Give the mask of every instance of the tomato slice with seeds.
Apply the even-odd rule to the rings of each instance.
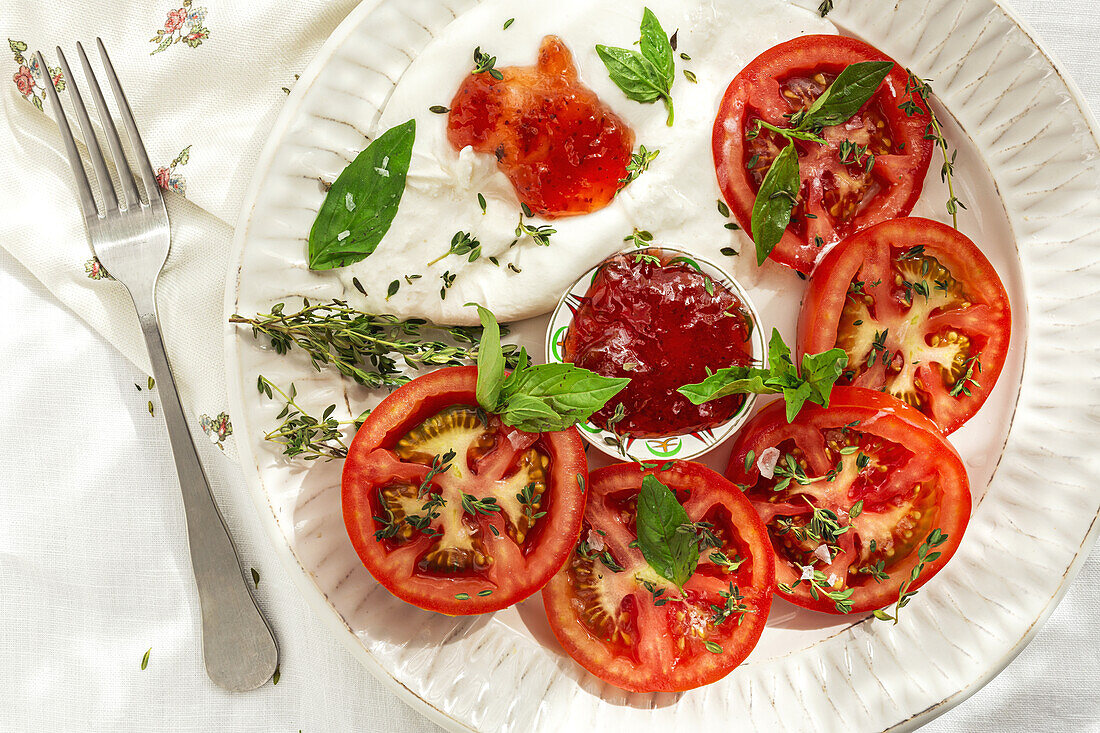
[[[425,609],[453,615],[484,613],[506,607],[538,591],[563,564],[579,537],[584,505],[583,487],[588,472],[582,441],[575,430],[539,434],[517,431],[479,408],[475,397],[477,367],[451,367],[423,375],[394,391],[371,412],[350,446],[341,481],[345,527],[359,557],[376,580],[401,599]]]
[[[888,392],[920,410],[949,434],[972,417],[986,400],[1003,368],[1011,337],[1011,309],[1005,289],[992,265],[970,239],[945,224],[921,218],[905,218],[885,222],[861,232],[835,248],[822,260],[812,279],[801,310],[799,326],[799,347],[803,353],[817,353],[836,346],[844,349],[850,359],[839,383]]]
[[[770,255],[772,260],[809,275],[823,248],[875,223],[910,213],[920,195],[933,151],[933,141],[925,139],[925,129],[931,119],[924,112],[909,116],[898,107],[913,97],[906,89],[909,74],[895,62],[895,66],[865,105],[845,123],[825,128],[821,133],[827,144],[796,140],[802,186],[787,230]],[[810,107],[847,65],[863,61],[894,61],[874,47],[850,37],[809,34],[775,46],[748,64],[727,87],[714,125],[712,143],[718,181],[724,197],[744,230],[751,233],[751,213],[758,189],[777,154],[788,144],[782,136],[764,129],[757,137],[745,136],[762,120],[777,127],[789,127],[789,115]],[[912,101],[923,111],[924,103],[918,98]],[[847,150],[849,145],[859,146],[866,151]]]
[[[710,683],[724,677],[750,653],[763,630],[771,603],[774,563],[765,528],[742,493],[719,474],[697,463],[675,460],[655,470],[644,470],[637,464],[616,464],[591,473],[582,539],[564,567],[543,590],[543,599],[553,632],[570,656],[594,675],[618,687],[632,691],[678,691]],[[701,550],[698,567],[681,590],[651,569],[636,544],[636,506],[644,475],[651,473],[674,492],[693,523],[706,522],[714,539]]]
[[[850,613],[858,613],[885,607],[898,600],[901,587],[921,560],[919,548],[936,528],[948,539],[934,549],[941,555],[925,566],[908,590],[915,590],[932,578],[951,558],[963,536],[972,510],[969,483],[961,457],[926,416],[891,396],[865,389],[834,387],[828,409],[807,403],[792,423],[786,422],[784,401],[772,401],[746,424],[733,448],[726,476],[741,487],[767,528],[775,553],[775,576],[781,596],[798,605],[825,613],[842,613],[828,593],[841,594],[849,590]],[[775,458],[772,477],[763,476],[760,465]],[[802,578],[806,566],[820,573],[817,581]],[[860,501],[861,512],[851,510]]]

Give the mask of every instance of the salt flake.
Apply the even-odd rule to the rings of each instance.
[[[351,212],[355,209],[355,205],[353,197],[351,193],[347,192],[345,196],[345,206],[347,211]]]
[[[382,167],[375,167],[374,169],[380,176],[389,178],[387,177],[391,176],[389,171]]]
[[[780,456],[780,452],[778,448],[774,447],[769,447],[762,451],[757,460],[756,466],[762,477],[769,479],[773,478],[775,466],[776,466]]]
[[[830,574],[827,579],[828,585],[833,588],[836,584],[838,579],[835,574]]]
[[[814,573],[814,569],[812,565],[801,566],[801,573],[800,580],[812,580]]]
[[[594,529],[589,529],[587,537],[588,544],[591,549],[596,552],[601,552],[605,550],[606,546],[602,537]]]
[[[814,556],[818,558],[827,564],[832,562],[832,557],[829,548],[823,544],[815,548],[813,552]]]
[[[342,241],[351,235],[349,230],[344,230],[337,235],[337,240]]]

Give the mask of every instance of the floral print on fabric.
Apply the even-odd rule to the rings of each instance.
[[[84,262],[84,267],[86,275],[89,279],[96,280],[106,279],[111,280],[115,279],[103,266],[96,256]]]
[[[158,185],[164,190],[176,192],[182,195],[186,195],[186,179],[177,170],[178,166],[186,165],[189,159],[191,145],[187,145],[180,153],[168,166],[163,166],[156,169],[155,173]]]
[[[9,39],[9,46],[13,54],[15,62],[18,66],[17,70],[13,76],[13,80],[20,94],[37,108],[42,111],[47,92],[41,71],[36,57],[32,53],[29,57],[23,55],[29,48],[25,42]],[[58,92],[65,90],[65,83],[61,69],[58,67],[47,70]]]
[[[223,411],[213,418],[206,414],[200,415],[200,423],[203,430],[212,442],[224,451],[224,439],[233,433],[232,427],[228,413]]]
[[[183,43],[192,48],[197,48],[205,39],[209,38],[210,32],[204,25],[207,9],[203,7],[192,7],[192,0],[183,0],[182,7],[168,11],[163,28],[157,30],[156,35],[149,41],[158,45],[149,55],[161,52],[178,43]]]

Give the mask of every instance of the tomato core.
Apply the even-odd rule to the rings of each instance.
[[[536,214],[549,218],[588,213],[608,205],[618,191],[633,151],[633,131],[579,80],[570,50],[556,36],[547,36],[541,44],[537,65],[528,67],[514,66],[500,68],[501,80],[486,72],[468,74],[452,101],[448,122],[448,138],[456,151],[470,145],[476,152],[496,154],[499,169],[509,178],[520,200]]]
[[[731,418],[744,402],[744,395],[735,395],[694,406],[676,388],[704,380],[710,370],[751,363],[751,318],[734,292],[702,273],[693,261],[652,250],[622,255],[610,260],[597,273],[575,314],[564,343],[564,360],[608,377],[629,377],[629,385],[591,418],[592,424],[632,438],[660,437],[716,427]],[[616,421],[616,410],[621,410],[622,418]]]

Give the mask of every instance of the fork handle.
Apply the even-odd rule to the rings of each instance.
[[[257,688],[271,677],[277,665],[278,651],[272,632],[255,602],[222,517],[217,507],[190,433],[164,347],[157,319],[154,294],[150,292],[142,296],[132,293],[152,366],[153,375],[160,389],[161,403],[183,499],[190,552],[201,609],[203,657],[207,674],[216,684],[230,691],[243,691]]]

